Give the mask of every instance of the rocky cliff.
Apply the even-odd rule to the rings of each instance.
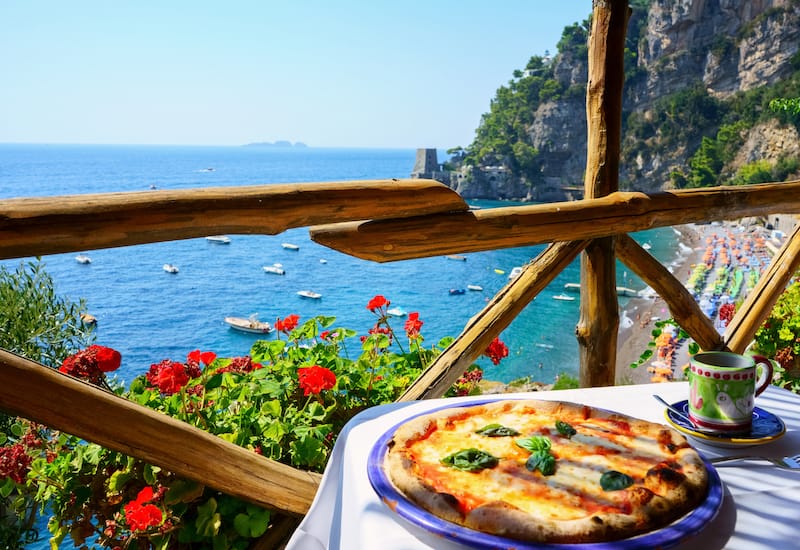
[[[800,0],[652,0],[646,8],[634,12],[629,25],[628,44],[633,44],[637,55],[627,56],[623,126],[623,156],[621,160],[620,188],[653,191],[674,186],[688,171],[691,156],[696,153],[704,137],[713,138],[722,125],[735,123],[738,98],[780,83],[800,71]],[[467,198],[499,198],[533,200],[561,200],[579,197],[582,188],[586,154],[585,95],[562,93],[558,97],[531,105],[532,119],[521,138],[536,149],[535,170],[515,171],[513,162],[495,162],[489,169],[481,159],[473,166],[462,166],[450,184]],[[778,121],[751,121],[738,127],[737,150],[727,156],[721,171],[732,175],[742,163],[800,155],[797,125]],[[559,52],[552,61],[552,75],[561,90],[585,89],[588,71],[585,50]],[[688,104],[698,113],[689,113]],[[798,95],[796,88],[788,95]]]

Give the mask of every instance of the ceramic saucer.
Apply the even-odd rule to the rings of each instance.
[[[777,416],[756,406],[753,412],[752,428],[750,433],[730,436],[718,434],[712,434],[697,430],[686,420],[668,409],[665,410],[665,418],[674,428],[701,443],[712,446],[729,448],[734,447],[745,447],[765,444],[778,439],[786,433],[786,427],[783,421]],[[689,413],[688,399],[674,403],[672,406],[688,417]]]

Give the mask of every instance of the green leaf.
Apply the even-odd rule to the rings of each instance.
[[[534,452],[544,450],[549,452],[552,445],[551,440],[545,436],[533,436],[526,438],[521,438],[514,441],[518,446],[531,452]]]
[[[488,453],[475,448],[468,448],[456,452],[441,459],[440,462],[445,465],[459,470],[475,472],[488,468],[493,468],[499,463],[499,459]]]
[[[182,502],[188,503],[200,498],[204,490],[204,485],[191,480],[177,479],[170,485],[168,490],[165,495],[164,500],[165,504],[172,505]]]
[[[133,476],[132,472],[125,470],[118,470],[113,473],[109,478],[108,485],[109,491],[116,493],[121,492],[124,488],[126,484]]]
[[[600,484],[604,491],[615,491],[624,489],[632,485],[634,480],[629,475],[613,470],[604,472],[600,479]]]
[[[576,429],[568,423],[560,420],[556,420],[555,426],[558,432],[563,436],[567,438],[571,438],[572,436],[577,434]]]
[[[197,509],[198,516],[195,523],[197,532],[202,536],[211,538],[217,534],[221,525],[221,517],[217,511],[217,503],[214,498],[210,498],[207,502],[198,506]]]
[[[555,459],[549,450],[537,450],[532,453],[526,462],[526,468],[531,471],[539,470],[545,476],[554,475],[556,466]]]
[[[222,385],[223,375],[219,373],[216,373],[209,378],[205,384],[206,391],[216,389]]]
[[[18,485],[10,477],[6,477],[0,486],[0,496],[4,499],[6,499],[16,487]]]
[[[496,423],[494,423],[485,426],[475,431],[476,434],[483,435],[489,437],[499,437],[519,435],[520,432],[512,428],[506,427]]]
[[[155,485],[157,481],[157,473],[161,471],[161,468],[149,464],[145,464],[143,471],[143,477],[145,481],[148,485]]]

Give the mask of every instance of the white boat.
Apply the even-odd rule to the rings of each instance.
[[[639,293],[636,290],[628,287],[621,286],[617,286],[616,291],[619,296],[635,296]]]
[[[550,344],[542,343],[535,343],[534,345],[537,347],[542,348],[548,350],[550,350],[554,348],[554,346]]]
[[[320,259],[319,262],[322,264],[326,264],[328,263],[326,259],[322,258],[324,259]]]
[[[408,314],[407,313],[403,308],[399,307],[395,307],[387,310],[387,313],[392,316],[397,317],[404,317]]]
[[[230,244],[231,240],[228,236],[222,235],[214,235],[212,236],[206,236],[205,239],[210,242],[216,244]]]
[[[649,242],[642,244],[642,248],[645,250],[649,250],[653,247],[652,246]]]
[[[508,279],[513,279],[517,277],[521,274],[523,268],[518,266],[519,267],[514,267],[511,271],[508,276]]]
[[[466,257],[462,255],[452,254],[454,255],[447,255],[446,258],[451,260],[460,261],[466,261]]]
[[[281,245],[284,249],[296,251],[299,250],[299,246],[291,243],[282,243],[282,245]]]
[[[564,285],[564,289],[568,291],[580,291],[581,287],[580,283],[567,283]]]
[[[225,317],[224,321],[233,329],[244,332],[260,334],[268,334],[274,330],[272,326],[269,323],[258,320],[255,315],[251,315],[248,319],[237,317]]]
[[[278,275],[285,275],[285,270],[281,267],[277,265],[273,265],[271,266],[263,266],[263,268],[262,268],[266,273],[270,273]]]
[[[165,272],[173,274],[177,274],[179,272],[179,268],[176,266],[172,264],[167,263],[162,266],[162,268]]]
[[[314,299],[319,299],[323,296],[321,294],[308,290],[302,290],[297,292],[298,295],[305,298]]]
[[[560,295],[555,295],[554,294],[553,299],[557,300],[566,301],[575,301],[575,297],[562,294],[558,294]]]
[[[90,264],[91,260],[89,256],[85,254],[80,254],[75,257],[76,262],[77,262],[81,264]]]
[[[469,284],[468,286],[467,284],[467,289],[471,291],[482,291],[483,289],[483,287],[479,285]]]

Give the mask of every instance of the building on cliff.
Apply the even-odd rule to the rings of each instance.
[[[437,150],[434,148],[418,148],[416,152],[416,157],[414,166],[410,176],[413,179],[433,179],[446,184],[450,183],[450,173],[443,170],[442,165],[438,163]]]

